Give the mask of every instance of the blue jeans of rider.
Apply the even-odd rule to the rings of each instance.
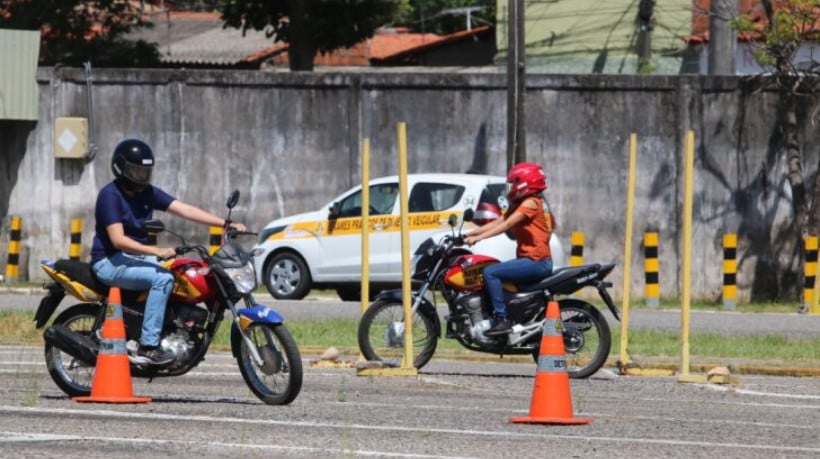
[[[116,286],[129,290],[150,290],[146,303],[140,341],[143,346],[158,346],[167,302],[173,286],[173,274],[159,265],[155,256],[130,255],[119,252],[109,257],[98,261],[93,265],[93,269],[98,279],[106,285]]]
[[[502,282],[507,281],[515,283],[536,282],[550,275],[553,267],[551,258],[538,261],[527,258],[518,258],[488,266],[482,272],[488,294],[495,310],[496,318],[500,320],[506,318],[507,314]]]

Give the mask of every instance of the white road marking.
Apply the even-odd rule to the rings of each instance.
[[[659,439],[558,434],[466,429],[439,429],[427,427],[418,427],[313,422],[286,420],[250,419],[151,413],[130,413],[107,410],[81,410],[31,407],[0,406],[0,413],[21,414],[29,414],[36,413],[54,415],[64,415],[80,417],[119,419],[139,419],[165,421],[176,421],[233,424],[244,424],[312,428],[341,429],[357,429],[367,431],[406,432],[427,435],[433,433],[437,434],[507,438],[514,437],[525,439],[552,439],[607,442],[633,444],[671,445],[677,446],[738,449],[786,452],[803,452],[820,454],[820,447],[807,447],[758,444],[760,445],[669,439]]]
[[[380,451],[306,447],[275,445],[230,443],[220,442],[209,442],[205,445],[210,449],[218,448],[268,450],[307,453],[314,453],[323,456],[346,456],[350,455],[359,456],[394,457],[409,458],[444,459],[469,459],[471,457],[397,453]],[[161,445],[175,445],[187,447],[202,447],[203,443],[199,441],[182,441],[113,437],[70,435],[44,434],[21,432],[0,432],[0,443],[26,443],[58,441],[62,442],[71,441],[89,441],[116,443],[156,444]]]
[[[771,397],[804,400],[820,400],[820,395],[786,393],[782,393],[758,391],[729,387],[723,387],[711,385],[707,385],[705,386],[717,391],[725,392],[729,392],[746,395],[762,396]],[[818,408],[817,406],[813,406],[813,408]]]

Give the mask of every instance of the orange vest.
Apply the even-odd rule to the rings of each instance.
[[[526,257],[538,261],[549,258],[551,258],[549,243],[551,228],[544,213],[543,200],[535,195],[522,199],[518,204],[511,207],[505,215],[505,219],[517,212],[524,215],[525,219],[520,223],[512,228],[512,231],[517,243],[517,257],[520,258]],[[531,200],[535,201],[537,205],[535,209],[531,209],[521,205],[525,202]]]

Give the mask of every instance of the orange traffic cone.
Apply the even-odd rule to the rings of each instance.
[[[553,301],[548,304],[545,322],[541,341],[535,381],[529,416],[509,418],[511,423],[564,424],[587,424],[593,420],[588,418],[574,418],[570,390],[569,378],[566,368],[566,359],[561,330],[562,325],[558,303]]]
[[[141,403],[150,402],[152,398],[144,397],[133,397],[129,361],[127,354],[125,339],[126,338],[121,306],[121,293],[119,287],[111,287],[110,289],[105,321],[102,328],[101,339],[90,396],[72,398],[78,402],[123,403]]]

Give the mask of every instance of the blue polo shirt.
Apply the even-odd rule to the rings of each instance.
[[[112,255],[117,252],[110,240],[106,228],[113,223],[122,223],[125,235],[142,243],[146,243],[148,235],[142,228],[142,223],[146,220],[153,218],[153,210],[166,211],[175,198],[159,188],[149,185],[141,192],[128,196],[122,192],[116,181],[112,181],[100,190],[97,199],[95,209],[95,233],[91,253],[92,264],[101,259]]]

